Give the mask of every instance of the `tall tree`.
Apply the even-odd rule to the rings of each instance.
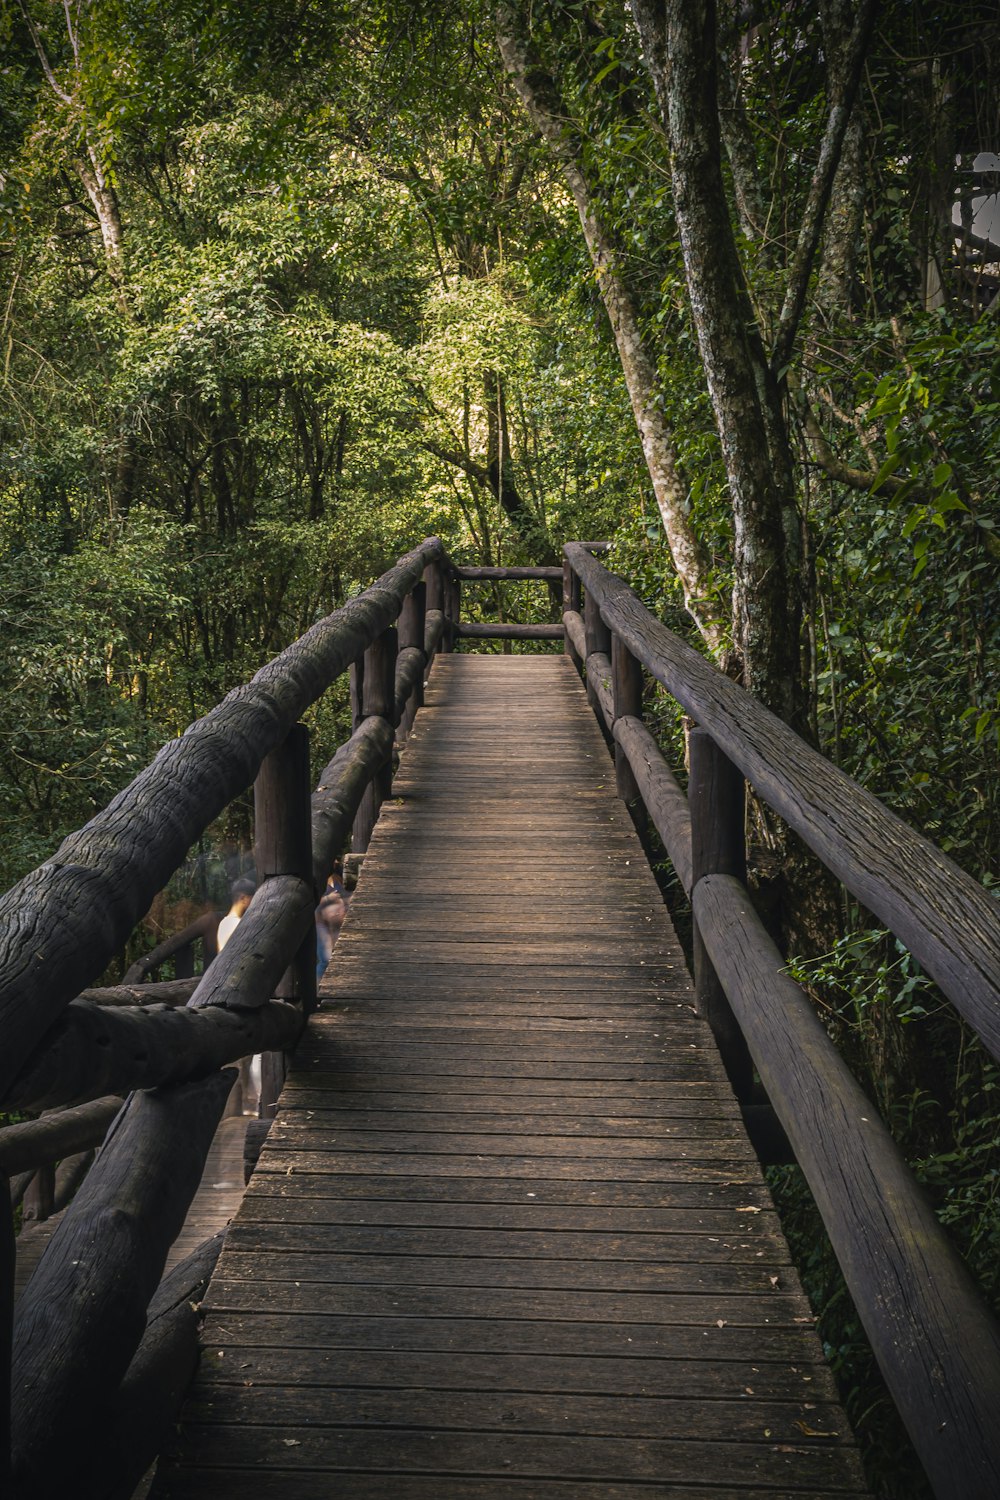
[[[496,9],[497,39],[502,57],[531,120],[560,165],[577,210],[615,342],[671,555],[683,589],[685,606],[710,648],[720,651],[725,638],[713,592],[708,553],[692,525],[687,507],[688,485],[682,473],[673,434],[664,411],[655,359],[641,330],[639,314],[623,270],[623,254],[586,173],[580,140],[560,98],[555,80],[546,73],[531,47],[525,13],[515,0],[501,0]]]

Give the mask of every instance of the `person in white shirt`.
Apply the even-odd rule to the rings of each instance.
[[[233,882],[230,890],[231,906],[226,916],[220,921],[217,936],[217,951],[221,952],[233,933],[249,905],[256,888],[254,882],[244,877]]]
[[[217,952],[220,953],[232,936],[249,905],[256,888],[254,882],[246,878],[240,878],[233,882],[230,889],[231,905],[229,911],[219,924],[217,938]],[[236,1112],[255,1113],[250,1106],[251,1097],[259,1097],[260,1087],[260,1064],[259,1055],[255,1055],[252,1060],[247,1058],[242,1059],[239,1065],[240,1101]]]

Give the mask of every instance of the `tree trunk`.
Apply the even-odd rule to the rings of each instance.
[[[667,0],[666,19],[654,0],[632,0],[632,7],[668,134],[675,208],[693,316],[729,480],[733,515],[733,633],[744,681],[752,693],[789,722],[798,723],[803,699],[799,646],[800,624],[799,533],[790,450],[777,385],[769,366],[739,262],[723,184],[717,92],[715,13],[711,0]]]
[[[550,537],[531,511],[516,485],[511,454],[503,375],[491,370],[484,374],[484,400],[487,422],[487,458],[486,469],[490,489],[522,542],[526,545],[529,557],[536,564],[555,563],[556,553]]]
[[[577,209],[615,341],[670,552],[683,589],[686,608],[709,646],[715,651],[723,649],[725,634],[717,602],[711,593],[709,558],[686,513],[687,487],[682,477],[672,434],[659,403],[659,388],[654,360],[644,345],[634,304],[620,271],[622,255],[599,211],[582,168],[580,149],[566,129],[565,115],[554,86],[531,55],[523,33],[523,20],[512,0],[499,0],[497,11],[497,40],[506,66],[532,122],[562,168]]]

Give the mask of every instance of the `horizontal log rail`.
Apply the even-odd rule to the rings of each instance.
[[[887,1130],[845,1066],[802,989],[789,976],[742,883],[743,773],[761,799],[779,813],[847,887],[905,943],[995,1055],[1000,1055],[1000,906],[945,856],[655,619],[631,590],[579,544],[568,544],[564,582],[566,649],[587,679],[592,704],[613,740],[621,794],[654,825],[692,902],[695,921],[695,979],[697,1007],[712,1025],[738,1095],[747,1078],[739,1053],[746,1047],[813,1193],[874,1351],[937,1496],[944,1500],[986,1500],[1000,1493],[1000,1438],[994,1416],[1000,1400],[1000,1330]],[[645,669],[692,717],[690,803],[642,719],[641,672]]]
[[[10,1177],[70,1156],[101,1144],[111,1123],[121,1108],[123,1101],[119,1095],[95,1099],[79,1108],[64,1110],[8,1127],[0,1132],[0,1174]]]
[[[493,580],[498,581],[515,580],[541,580],[561,582],[563,574],[561,566],[495,567],[457,566],[454,570],[456,576],[461,580]]]
[[[166,745],[146,770],[78,833],[71,835],[50,859],[0,899],[0,1108],[14,1073],[81,986],[93,981],[121,948],[156,894],[187,855],[187,851],[223,808],[249,785],[267,754],[281,743],[303,713],[396,618],[427,565],[443,562],[443,547],[431,538],[412,551],[365,592],[322,621],[189,728],[184,735]]]
[[[451,630],[451,640],[564,641],[566,629],[561,622],[541,623],[511,621],[475,622],[460,620],[461,582],[540,582],[552,587],[565,582],[565,569],[561,566],[450,566],[453,623]]]
[[[579,544],[568,544],[566,552],[582,583],[591,588],[610,630],[616,631],[634,656],[711,736],[728,758],[742,771],[759,796],[793,828],[852,893],[901,939],[993,1053],[1000,1058],[1000,904],[925,837],[916,832],[654,618],[625,583],[611,575]]]
[[[535,640],[562,640],[564,636],[564,628],[561,624],[504,622],[486,623],[460,622],[457,631],[458,638],[479,639]]]

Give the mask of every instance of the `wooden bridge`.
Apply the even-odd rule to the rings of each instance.
[[[722,1500],[864,1495],[865,1481],[744,1123],[770,1117],[807,1174],[870,1338],[938,1497],[983,1500],[1000,1494],[1000,1341],[995,1324],[876,1115],[851,1078],[754,914],[741,877],[744,776],[863,902],[898,933],[994,1052],[1000,1049],[1000,925],[995,904],[965,875],[662,627],[584,545],[569,545],[565,570],[507,570],[564,585],[562,626],[463,626],[459,584],[491,570],[457,569],[431,539],[166,748],[129,790],[0,903],[0,1104],[46,1114],[0,1132],[6,1203],[52,1177],[52,1166],[104,1142],[3,1330],[1,1368],[11,1370],[8,1486],[17,1497],[129,1496],[158,1452],[155,1497],[402,1497]],[[208,821],[255,777],[259,890],[231,942],[200,979],[87,990]],[[265,1053],[256,1167],[232,1226],[159,1281],[193,1195],[240,1055]],[[364,862],[350,914],[317,997],[313,951],[315,896],[351,828]],[[311,792],[302,711],[350,666],[355,729]],[[686,798],[642,720],[645,669],[694,717]],[[654,828],[692,899],[697,925],[692,983],[643,850]],[[465,636],[563,638],[564,654],[478,655],[454,650]],[[3,1276],[13,1286],[14,1248],[7,1232]]]

